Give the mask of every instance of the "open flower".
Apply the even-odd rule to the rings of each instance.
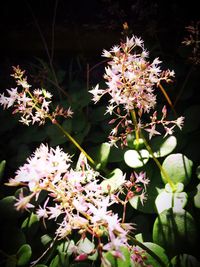
[[[56,116],[62,116],[66,118],[72,117],[73,112],[69,107],[66,111],[63,108],[57,107],[51,114],[50,109],[50,105],[52,101],[52,94],[44,89],[35,89],[31,91],[31,85],[28,84],[27,79],[25,75],[25,71],[22,71],[18,66],[13,68],[14,72],[11,76],[15,78],[16,83],[19,87],[7,89],[7,97],[4,93],[0,94],[0,103],[4,109],[13,108],[13,114],[19,113],[21,117],[19,121],[26,125],[38,123],[40,125],[44,124],[47,118],[54,122],[56,121]]]
[[[166,70],[161,70],[160,64],[162,63],[159,58],[155,58],[152,62],[148,60],[149,52],[145,49],[143,40],[133,35],[131,38],[128,38],[118,46],[114,46],[108,51],[104,49],[102,56],[108,58],[108,62],[106,67],[104,76],[106,88],[101,90],[97,84],[90,92],[93,96],[92,100],[96,103],[106,94],[110,96],[107,107],[105,112],[116,117],[109,122],[114,125],[109,137],[111,145],[116,145],[117,142],[121,142],[122,147],[127,145],[127,135],[137,131],[137,135],[141,129],[145,129],[149,134],[150,139],[155,135],[161,135],[160,130],[156,129],[158,124],[162,125],[165,131],[166,135],[173,133],[173,129],[176,125],[181,129],[183,120],[182,117],[172,121],[165,120],[166,106],[163,110],[163,116],[159,121],[156,116],[146,115],[151,113],[156,114],[156,98],[155,89],[161,86],[161,81],[170,82],[172,77],[174,77],[174,71]],[[145,120],[146,121],[142,122],[142,115],[146,113]]]

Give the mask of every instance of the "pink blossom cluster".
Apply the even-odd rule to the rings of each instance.
[[[112,211],[111,206],[121,204],[126,205],[127,201],[136,195],[140,195],[140,191],[144,195],[145,188],[149,181],[143,172],[138,174],[134,173],[129,180],[126,180],[124,174],[121,178],[123,182],[119,189],[113,192],[109,190],[105,193],[101,186],[100,174],[91,168],[84,157],[80,158],[75,169],[72,168],[72,163],[71,156],[63,151],[60,147],[50,148],[47,145],[41,144],[23,166],[18,169],[14,178],[10,179],[7,185],[28,187],[30,193],[24,193],[23,188],[15,204],[17,210],[31,209],[36,208],[36,215],[43,221],[45,228],[48,220],[53,220],[57,222],[57,228],[55,232],[56,237],[60,239],[66,239],[76,230],[80,235],[80,240],[84,239],[87,233],[91,236],[92,240],[97,239],[98,245],[92,253],[99,252],[102,261],[106,261],[102,253],[110,250],[115,257],[124,257],[119,249],[123,246],[128,247],[131,253],[134,254],[135,247],[130,246],[128,242],[128,236],[133,227],[130,223],[126,223],[119,218],[118,214]],[[47,197],[42,205],[37,205],[38,197],[42,191],[47,193]],[[78,245],[73,245],[73,251],[78,258],[84,255],[78,255]],[[139,255],[133,255],[133,259],[138,259]],[[120,198],[120,194],[125,197]],[[83,256],[87,258],[88,254]]]
[[[163,114],[164,117],[160,120],[155,120],[156,116],[156,110],[153,116],[149,116],[150,122],[148,123],[142,121],[142,115],[155,110],[156,102],[155,88],[159,86],[162,80],[170,82],[172,77],[174,77],[174,71],[167,70],[162,71],[160,67],[161,61],[156,57],[152,62],[148,61],[148,52],[144,47],[143,41],[139,38],[133,35],[131,38],[126,37],[126,41],[112,47],[110,51],[104,50],[102,56],[109,59],[105,71],[104,78],[106,82],[106,89],[100,89],[98,83],[93,89],[89,91],[93,96],[92,100],[96,103],[106,94],[109,94],[110,98],[108,102],[106,113],[116,116],[109,123],[115,125],[111,132],[109,137],[111,144],[117,145],[116,144],[119,140],[122,145],[127,145],[127,135],[135,131],[139,131],[147,128],[149,133],[150,138],[156,134],[160,134],[156,129],[156,125],[159,124],[163,125],[166,132],[166,135],[172,133],[172,129],[177,125],[181,129],[183,122],[183,117],[178,118],[178,120],[168,121],[166,119],[166,110]],[[134,122],[133,120],[133,113],[136,115]],[[170,128],[167,127],[170,123]]]
[[[162,72],[159,66],[161,62],[157,57],[151,64],[147,59],[149,53],[144,48],[143,40],[134,36],[131,39],[127,37],[126,41],[119,46],[115,46],[109,51],[103,49],[103,56],[110,59],[106,68],[104,77],[106,81],[107,89],[99,89],[99,84],[89,92],[93,94],[93,101],[96,103],[104,94],[108,93],[110,96],[109,104],[107,108],[107,112],[112,113],[116,106],[122,105],[127,112],[137,108],[141,114],[143,112],[148,112],[155,107],[156,101],[156,97],[154,93],[154,86],[158,84],[162,80],[170,81],[170,78],[174,76],[174,71],[167,70]]]
[[[27,77],[24,76],[25,72],[26,71],[22,71],[19,66],[13,67],[14,73],[10,76],[13,76],[16,82],[18,87],[9,89],[7,89],[7,97],[4,93],[0,94],[0,103],[4,109],[13,108],[13,114],[19,113],[21,116],[20,122],[27,125],[39,123],[39,125],[44,124],[46,119],[48,118],[54,122],[57,116],[71,117],[73,113],[69,107],[68,110],[64,110],[58,107],[56,109],[51,115],[50,110],[50,106],[51,102],[52,94],[44,89],[34,89],[31,93],[31,85],[27,81]]]

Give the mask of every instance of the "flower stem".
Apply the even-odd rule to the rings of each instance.
[[[177,114],[173,104],[172,103],[172,102],[165,90],[161,84],[159,83],[158,85],[166,99],[168,103],[173,111],[175,116],[177,116]]]
[[[175,190],[175,186],[174,184],[167,173],[158,160],[154,155],[154,154],[150,146],[143,135],[142,134],[141,132],[141,136],[144,142],[146,148],[152,157],[154,161],[158,167],[165,178],[167,182],[168,182],[172,189],[173,190]]]
[[[162,173],[166,180],[169,184],[171,186],[172,190],[175,190],[175,186],[173,182],[171,180],[169,176],[160,163],[156,157],[155,157],[153,152],[150,146],[143,135],[142,136],[141,130],[139,133],[139,130],[137,122],[136,114],[134,110],[131,110],[131,114],[135,129],[136,134],[136,138],[137,142],[139,139],[139,135],[140,135],[144,142],[145,146],[149,153],[152,157],[154,161]]]
[[[135,132],[137,143],[139,143],[139,132],[137,120],[135,110],[131,110],[131,116],[134,124],[135,130]]]
[[[69,133],[65,130],[64,129],[57,121],[55,124],[62,132],[79,150],[79,151],[83,153],[84,155],[93,166],[96,166],[95,162],[87,153],[79,144]],[[52,122],[52,119],[49,115],[49,118]]]
[[[81,151],[88,160],[94,167],[96,166],[95,162],[86,152],[72,136],[56,121],[57,122],[54,122],[54,123],[68,139]],[[28,89],[27,91],[28,93],[35,103],[35,107],[33,107],[37,110],[40,110],[40,107],[37,107],[37,103],[38,104],[34,97]],[[48,118],[53,122],[54,120],[52,116],[50,114],[46,114],[47,118]]]

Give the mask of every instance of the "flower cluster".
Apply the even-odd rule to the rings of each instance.
[[[103,252],[112,251],[114,256],[123,257],[120,248],[125,245],[133,254],[135,248],[129,245],[128,240],[128,233],[133,229],[132,225],[121,220],[118,216],[118,214],[113,212],[110,207],[115,204],[126,203],[120,197],[120,193],[127,194],[126,200],[127,200],[142,192],[143,198],[145,188],[149,181],[142,172],[138,174],[134,173],[129,180],[125,180],[123,175],[122,180],[122,184],[116,192],[102,190],[101,182],[99,178],[99,173],[90,168],[85,158],[81,156],[74,170],[71,166],[71,156],[64,152],[58,146],[54,149],[42,144],[27,161],[16,173],[15,177],[10,179],[7,185],[14,186],[20,185],[28,187],[30,194],[25,194],[21,191],[15,205],[18,210],[28,209],[36,207],[36,213],[46,227],[46,221],[52,219],[57,221],[56,238],[65,239],[74,231],[78,231],[81,241],[89,233],[92,237],[92,241],[96,238],[99,243],[97,249],[92,252],[98,251],[101,256],[103,261],[105,261]],[[47,197],[43,205],[36,204],[41,191],[47,192]],[[78,255],[78,248],[74,244],[73,252]],[[88,254],[83,256],[87,258]],[[135,192],[132,191],[135,187]],[[131,258],[136,258],[136,255]]]
[[[155,107],[156,101],[156,97],[154,94],[154,86],[158,84],[162,80],[170,81],[170,77],[174,77],[174,71],[166,70],[168,71],[161,71],[160,66],[161,61],[157,58],[151,63],[147,61],[148,53],[144,48],[143,41],[139,38],[133,36],[131,39],[127,38],[125,43],[123,43],[119,46],[114,46],[110,51],[104,50],[103,52],[103,56],[109,58],[108,66],[105,69],[105,73],[104,77],[108,88],[104,90],[99,89],[98,84],[94,89],[90,91],[93,95],[93,100],[96,102],[106,93],[110,94],[111,98],[107,110],[111,115],[116,106],[123,105],[124,109],[128,112],[136,108],[141,112],[148,112]]]
[[[50,111],[50,107],[52,95],[44,89],[34,89],[33,92],[30,91],[31,85],[28,84],[27,79],[25,75],[25,71],[23,71],[18,67],[13,67],[14,73],[10,76],[13,76],[18,86],[21,87],[21,91],[18,87],[15,88],[7,89],[8,97],[4,93],[0,95],[0,103],[4,109],[8,108],[13,107],[13,114],[19,113],[21,116],[20,122],[27,125],[31,124],[39,123],[39,125],[44,124],[47,117],[54,122],[57,116],[71,117],[73,113],[70,108],[68,110],[64,110],[58,107],[56,109],[51,115]]]
[[[111,96],[105,113],[114,114],[115,118],[110,121],[110,123],[117,123],[110,135],[111,143],[115,145],[118,140],[124,145],[126,145],[126,139],[127,135],[134,131],[149,127],[150,125],[151,133],[150,137],[154,134],[156,134],[155,128],[156,124],[155,118],[155,114],[151,117],[152,119],[149,124],[141,122],[141,118],[144,113],[148,113],[156,108],[156,96],[154,93],[155,87],[159,86],[162,80],[169,82],[171,81],[171,77],[174,77],[174,71],[167,70],[163,71],[160,68],[161,61],[156,57],[151,64],[147,59],[149,54],[144,47],[143,41],[139,38],[132,36],[132,38],[128,38],[118,46],[114,46],[110,51],[104,50],[103,52],[103,56],[109,59],[107,67],[105,69],[105,73],[104,77],[106,81],[107,89],[100,89],[98,83],[90,92],[93,96],[93,100],[96,104],[100,100],[103,95],[108,94]],[[170,123],[181,127],[183,118],[178,121],[175,120],[170,122]],[[171,133],[167,126],[169,122],[165,122],[164,127],[167,134]],[[118,128],[120,127],[126,130],[123,132]],[[133,111],[136,117],[133,122]],[[164,122],[163,118],[157,123]]]

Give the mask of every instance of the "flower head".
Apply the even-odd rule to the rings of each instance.
[[[40,125],[44,124],[47,118],[52,119],[50,120],[55,121],[57,116],[62,116],[66,118],[71,117],[73,113],[69,107],[66,111],[62,108],[57,107],[56,110],[51,113],[50,110],[50,105],[52,101],[52,94],[44,89],[34,89],[31,93],[31,85],[28,84],[27,79],[25,75],[25,71],[22,71],[18,66],[13,68],[14,72],[11,76],[15,78],[16,83],[18,87],[15,88],[7,89],[7,97],[4,93],[0,94],[0,103],[4,109],[13,108],[13,114],[19,113],[21,117],[19,121],[27,125],[38,123]]]
[[[100,89],[98,84],[90,92],[93,96],[92,100],[96,103],[107,93],[110,97],[105,113],[116,116],[116,119],[112,119],[109,124],[116,124],[111,131],[109,138],[111,144],[117,146],[116,143],[120,141],[122,146],[127,146],[127,136],[135,131],[139,132],[141,129],[145,129],[149,134],[150,139],[155,135],[161,135],[157,128],[157,124],[161,124],[164,128],[167,134],[165,135],[172,134],[174,126],[177,125],[180,129],[182,125],[182,119],[180,118],[176,121],[171,121],[169,122],[165,119],[166,115],[166,107],[163,111],[163,115],[160,121],[157,118],[157,114],[155,110],[156,104],[156,98],[155,89],[160,86],[161,81],[171,82],[171,77],[174,77],[174,71],[166,70],[161,70],[160,64],[162,63],[159,58],[155,58],[151,63],[148,59],[149,52],[144,47],[144,43],[142,39],[133,35],[131,38],[126,37],[126,40],[119,45],[114,46],[108,51],[104,49],[102,56],[108,58],[108,62],[105,68],[104,78],[106,85],[106,89]],[[142,115],[146,113],[145,121],[149,116],[150,122],[141,123]],[[148,116],[152,111],[153,115]],[[135,117],[133,122],[133,112]],[[167,126],[170,122],[170,127]]]

